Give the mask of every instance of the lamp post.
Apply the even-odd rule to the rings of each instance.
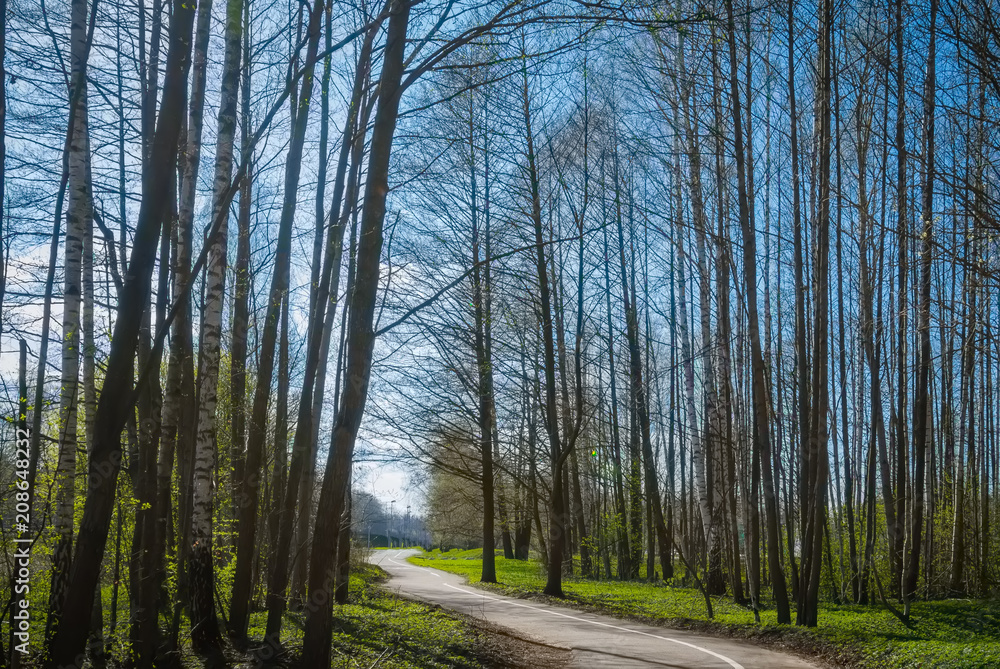
[[[390,500],[390,506],[389,521],[387,529],[387,547],[392,549],[391,528],[392,521],[393,515],[393,507],[396,501],[397,500]]]
[[[406,518],[404,526],[404,542],[409,534],[410,528],[410,505],[408,504],[406,508]]]

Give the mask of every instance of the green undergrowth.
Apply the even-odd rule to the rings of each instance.
[[[953,600],[914,603],[911,613],[912,629],[908,629],[893,614],[880,606],[820,604],[818,627],[812,629],[778,624],[773,606],[761,610],[761,623],[756,625],[752,611],[724,597],[713,598],[714,620],[707,619],[704,600],[699,590],[658,583],[585,580],[567,577],[562,584],[567,604],[651,623],[746,639],[772,647],[819,658],[834,665],[870,669],[938,668],[973,669],[1000,667],[1000,602]],[[540,599],[546,577],[540,562],[496,559],[498,585],[480,584],[482,550],[431,552],[410,558],[412,563],[463,575],[472,584],[509,595]]]
[[[390,667],[403,669],[470,668],[483,666],[477,633],[460,620],[442,610],[400,598],[377,586],[388,578],[384,571],[373,565],[355,564],[351,575],[349,604],[334,608],[332,666],[338,669],[378,667]],[[284,619],[282,641],[293,659],[301,648],[304,618],[302,613],[289,612]],[[266,621],[266,611],[252,615],[250,638],[263,638]]]

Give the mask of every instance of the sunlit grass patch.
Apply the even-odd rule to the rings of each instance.
[[[973,669],[1000,667],[1000,603],[959,600],[914,603],[911,611],[912,627],[908,628],[881,606],[820,604],[819,626],[811,629],[777,624],[775,610],[765,601],[759,625],[754,622],[753,612],[724,597],[713,598],[714,620],[708,620],[700,591],[661,583],[586,580],[567,576],[562,587],[569,603],[598,609],[609,614],[677,627],[690,627],[714,633],[743,637],[820,656],[844,666],[895,669],[918,667]],[[507,560],[500,556],[495,560],[499,585],[484,587],[515,596],[538,597],[545,586],[545,572],[537,561]],[[411,558],[416,565],[433,567],[464,576],[474,585],[481,577],[481,551],[435,551]]]

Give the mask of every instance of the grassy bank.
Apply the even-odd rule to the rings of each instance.
[[[567,578],[563,586],[570,605],[670,627],[695,629],[715,634],[737,637],[817,657],[836,665],[869,669],[940,668],[977,669],[1000,666],[1000,603],[959,600],[915,603],[912,608],[913,629],[906,628],[889,612],[878,606],[820,604],[818,628],[810,629],[777,624],[774,609],[761,611],[761,625],[755,624],[752,612],[725,598],[714,598],[715,620],[707,620],[704,601],[698,590],[637,582],[595,581]],[[540,563],[508,560],[499,555],[496,561],[499,586],[480,586],[519,597],[543,598],[544,576]],[[482,551],[429,552],[410,560],[417,565],[433,567],[465,576],[476,585],[481,572]]]
[[[496,640],[489,630],[471,621],[436,608],[407,600],[394,595],[378,586],[386,580],[386,573],[378,567],[356,562],[352,567],[350,604],[335,607],[332,660],[332,666],[339,669],[380,667],[405,669],[472,668],[513,666],[519,650]],[[304,616],[300,613],[286,613],[282,641],[293,659],[301,647]],[[262,638],[266,621],[266,611],[252,616],[250,638]]]

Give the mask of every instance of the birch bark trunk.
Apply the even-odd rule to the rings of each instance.
[[[53,555],[53,565],[45,638],[52,639],[62,615],[70,573],[76,483],[78,427],[77,423],[80,365],[83,244],[91,228],[93,207],[90,177],[90,157],[86,71],[88,52],[88,8],[85,0],[74,0],[71,4],[71,89],[69,93],[75,104],[68,147],[68,198],[66,227],[59,435],[59,453],[56,472],[56,503],[52,521],[57,540]]]
[[[205,653],[217,652],[221,642],[214,603],[215,576],[213,554],[214,473],[222,315],[224,304],[228,238],[228,216],[223,215],[221,224],[209,250],[206,270],[201,335],[199,341],[198,397],[199,401],[193,467],[190,573],[190,601],[192,625],[192,640],[196,650]],[[200,157],[209,27],[212,5],[211,0],[203,0],[199,5],[193,65],[194,69],[186,162],[182,184],[181,215],[192,216]],[[232,161],[239,54],[239,39],[232,43],[232,10],[227,8],[226,49],[215,166],[212,221],[220,219],[219,201],[229,182]]]

